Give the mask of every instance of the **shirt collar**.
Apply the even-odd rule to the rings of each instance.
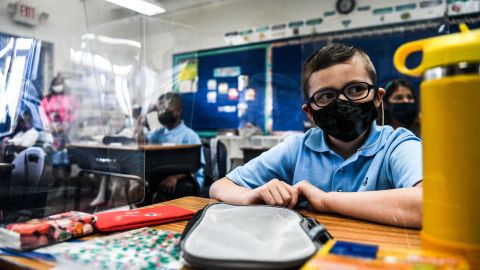
[[[180,123],[180,124],[174,128],[170,130],[165,127],[164,132],[164,134],[176,133],[182,130],[185,126],[184,122],[183,121],[182,119]]]
[[[369,134],[367,138],[367,139],[357,151],[359,152],[359,155],[366,156],[372,156],[376,154],[385,144],[386,138],[387,140],[388,134],[387,129],[383,126],[377,126],[376,121],[373,121],[371,126],[370,127]]]
[[[305,135],[305,145],[312,150],[318,152],[327,152],[332,150],[328,147],[323,130],[317,127],[318,128],[313,128],[308,131]]]
[[[358,150],[359,154],[365,156],[370,156],[376,154],[383,146],[387,137],[387,133],[384,127],[380,127],[376,125],[375,121],[373,121],[370,127],[368,138]],[[323,130],[319,128],[313,128],[308,131],[305,135],[305,145],[312,150],[318,152],[326,152],[333,151],[328,145]]]

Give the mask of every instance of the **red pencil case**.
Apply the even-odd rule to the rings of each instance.
[[[165,206],[158,206],[147,208],[142,208],[124,211],[115,211],[99,213],[95,214],[96,220],[94,225],[97,230],[101,232],[123,231],[142,227],[151,226],[179,221],[186,220],[193,216],[194,212],[187,209],[175,206],[163,205]]]

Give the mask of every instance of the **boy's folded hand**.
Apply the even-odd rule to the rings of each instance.
[[[284,206],[289,208],[293,208],[297,204],[298,198],[298,191],[294,188],[288,184],[284,182],[277,179],[273,179],[264,185],[252,190],[247,191],[243,195],[243,202],[246,204],[264,203],[270,205],[275,205]]]
[[[327,212],[325,201],[327,193],[311,184],[310,182],[306,180],[302,180],[293,186],[297,191],[299,196],[305,198],[309,202],[309,206],[313,207],[316,211],[323,212]]]

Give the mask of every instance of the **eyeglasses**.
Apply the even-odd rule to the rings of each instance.
[[[338,99],[339,95],[342,94],[350,101],[360,101],[368,97],[371,89],[375,91],[379,88],[377,86],[369,84],[365,82],[356,82],[348,84],[339,90],[332,88],[323,89],[314,93],[310,99],[308,103],[313,103],[319,107],[324,107],[334,101]]]

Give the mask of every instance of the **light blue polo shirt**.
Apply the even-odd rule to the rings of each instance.
[[[150,131],[147,135],[148,143],[153,144],[158,144],[171,143],[179,145],[186,144],[201,144],[199,136],[191,129],[185,125],[182,120],[178,126],[170,130],[164,127],[158,129],[154,131]]]
[[[423,179],[422,164],[422,147],[420,139],[408,130],[401,128],[395,130],[389,126],[377,126],[373,121],[367,140],[357,152],[345,160],[327,145],[324,132],[319,128],[314,128],[302,135],[292,135],[284,141],[243,166],[238,167],[227,175],[229,179],[241,186],[253,189],[262,185],[274,178],[281,180],[291,185],[295,184],[305,179],[317,187],[327,192],[334,191],[352,192],[361,191],[369,191],[408,187],[412,187]]]
[[[160,128],[147,134],[147,139],[149,144],[165,144],[165,143],[181,145],[188,144],[202,144],[200,139],[198,135],[191,129],[185,125],[182,120],[181,123],[176,127],[170,130],[166,128]],[[195,173],[196,179],[198,183],[201,191],[204,185],[203,167]],[[206,165],[205,164],[205,159],[202,150],[201,152],[201,162],[202,166]]]

